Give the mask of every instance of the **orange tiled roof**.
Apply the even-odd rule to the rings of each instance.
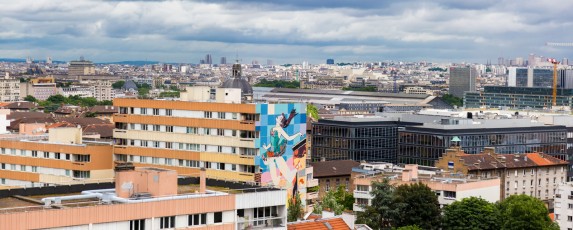
[[[552,221],[554,221],[555,220],[554,215],[554,213],[549,213],[549,216]]]
[[[287,230],[350,230],[350,227],[344,222],[342,218],[338,217],[339,218],[333,218],[311,221],[300,222],[294,223],[288,224]]]
[[[557,165],[566,164],[567,164],[567,162],[548,155],[547,154],[539,153],[528,153],[527,156],[529,159],[539,166]]]

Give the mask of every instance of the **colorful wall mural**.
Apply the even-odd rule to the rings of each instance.
[[[255,159],[256,164],[261,170],[261,184],[279,187],[288,189],[289,198],[294,194],[300,194],[303,202],[306,196],[306,177],[305,173],[306,163],[306,104],[298,103],[294,104],[257,104],[256,111],[260,115],[260,119],[256,124],[256,130],[259,131],[259,137],[255,143],[259,151]]]

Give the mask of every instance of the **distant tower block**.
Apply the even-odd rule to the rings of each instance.
[[[333,65],[334,63],[334,59],[327,59],[326,62],[326,64]]]
[[[48,56],[46,59],[46,64],[52,64],[52,58]]]
[[[227,64],[227,60],[226,57],[221,57],[220,62],[221,65],[226,65]]]

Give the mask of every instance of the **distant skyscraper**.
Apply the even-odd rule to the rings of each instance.
[[[457,97],[463,98],[464,92],[468,91],[472,92],[476,91],[477,70],[473,67],[467,66],[455,66],[450,68],[449,91],[449,93]]]
[[[563,58],[561,64],[565,65],[569,65],[568,60],[568,58]]]
[[[253,60],[252,63],[252,65],[258,65],[259,64],[258,60]]]
[[[212,58],[211,54],[206,54],[205,59],[204,58],[205,63],[203,64],[212,64]]]
[[[334,63],[334,59],[327,59],[326,61],[326,65],[327,64],[333,65]]]
[[[528,65],[530,66],[534,66],[538,63],[535,63],[535,54],[531,53],[530,55],[529,53],[528,60]]]
[[[517,57],[515,60],[515,65],[520,66],[524,66],[524,59],[521,57]]]
[[[48,56],[46,60],[46,64],[52,64],[52,58]]]
[[[504,58],[503,57],[499,57],[498,60],[498,65],[505,65]]]
[[[220,62],[220,64],[224,65],[228,64],[227,63],[226,57],[221,57]]]

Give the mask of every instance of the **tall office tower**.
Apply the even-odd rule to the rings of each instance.
[[[452,66],[450,68],[449,91],[449,93],[457,97],[463,98],[464,92],[468,91],[471,92],[475,92],[476,90],[477,71],[474,67],[468,66]]]
[[[330,64],[330,65],[334,64],[334,59],[327,59],[326,62],[326,64]]]
[[[48,56],[46,60],[46,64],[52,64],[52,58]]]
[[[205,57],[204,62],[205,60],[205,64],[213,64],[212,62],[212,58],[211,54],[207,54]]]
[[[269,59],[267,59],[267,66],[273,66],[274,62],[273,64],[273,60]]]
[[[564,65],[569,65],[568,60],[568,58],[563,58],[561,64]]]
[[[258,65],[259,64],[258,60],[253,60],[252,63],[252,65]]]
[[[505,65],[504,58],[503,57],[499,57],[498,60],[498,65]]]
[[[34,61],[33,60],[32,58],[28,56],[26,59],[26,63],[29,64],[30,64]]]
[[[220,62],[221,65],[226,65],[227,63],[226,57],[221,57]]]
[[[536,65],[535,60],[535,54],[531,53],[530,55],[529,53],[528,60],[528,65],[530,66],[534,66]]]
[[[524,66],[524,59],[521,57],[517,57],[515,60],[515,65],[518,66]]]
[[[551,88],[553,83],[553,70],[548,68],[514,67],[509,67],[508,70],[507,86],[514,87],[534,87]]]

